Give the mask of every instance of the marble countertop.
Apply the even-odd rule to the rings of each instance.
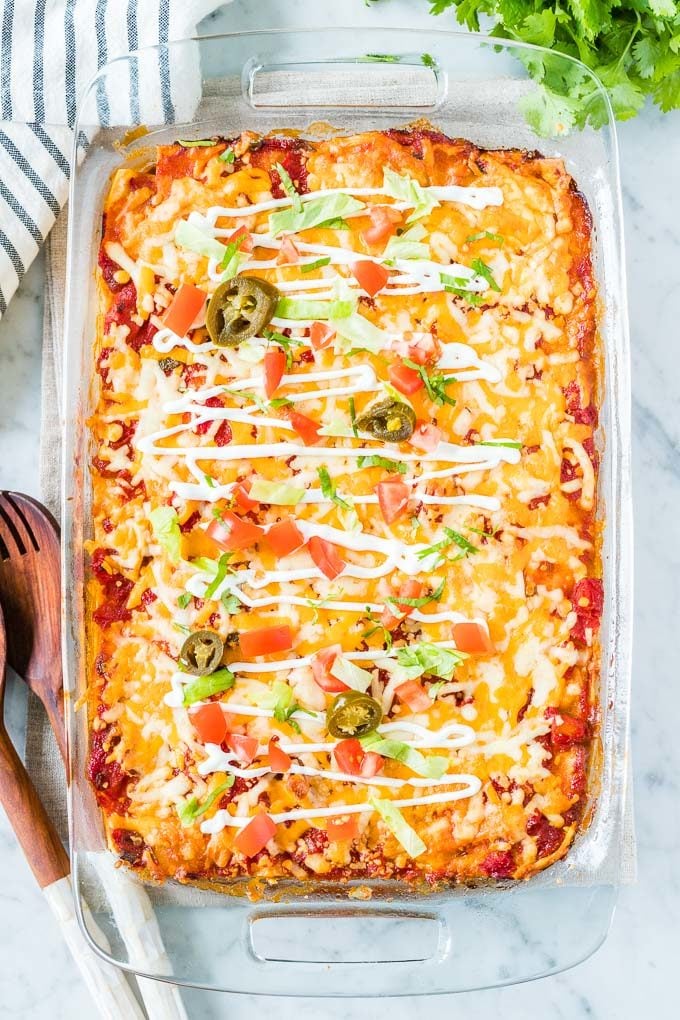
[[[678,327],[680,316],[680,203],[677,196],[677,169],[680,164],[680,117],[647,109],[637,120],[620,126],[620,136],[633,358],[633,454],[635,475],[636,593],[633,713],[633,745],[639,872],[638,884],[623,889],[609,939],[590,960],[569,972],[529,984],[499,990],[433,998],[392,1000],[388,1007],[393,1020],[405,1020],[424,1007],[430,1020],[464,1015],[467,1020],[517,1020],[537,1016],[568,1020],[631,1020],[645,1014],[660,1020],[678,1016],[673,982],[680,946],[680,822],[677,658],[669,641],[680,593],[680,441]],[[0,1016],[18,1020],[63,1020],[94,1016],[93,1007],[5,819],[0,812]],[[40,258],[32,267],[0,326],[0,485],[39,495],[38,465],[43,268]],[[315,23],[431,24],[425,0],[388,0],[378,9],[353,0],[334,6],[330,0],[288,0],[284,15],[277,0],[240,0],[205,21],[206,31],[269,26],[289,27]],[[253,999],[186,990],[184,996],[191,1020],[250,1020],[258,1009],[272,1009],[280,1020],[370,1018],[378,1005],[369,1000]],[[16,683],[9,691],[8,710],[12,731],[19,739],[24,715],[23,691]]]

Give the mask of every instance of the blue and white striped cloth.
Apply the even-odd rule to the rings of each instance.
[[[0,0],[0,318],[67,199],[74,126],[79,97],[99,67],[114,58],[138,48],[192,36],[199,21],[226,0]],[[140,83],[135,80],[135,64],[130,65],[130,88],[124,98],[130,123],[150,121],[146,106],[164,105],[166,121],[174,119],[172,109],[176,80],[178,93],[187,88],[187,67],[170,67],[166,52],[158,62],[158,76]],[[108,104],[122,101],[120,96],[110,98],[103,89],[96,97],[103,124],[107,122]],[[80,152],[87,147],[89,140],[84,132],[78,139]]]

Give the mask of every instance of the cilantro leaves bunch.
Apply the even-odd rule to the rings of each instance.
[[[558,4],[540,0],[430,0],[432,15],[454,9],[458,22],[475,31],[480,30],[480,17],[487,16],[497,21],[491,33],[495,36],[539,45],[577,58],[595,73],[607,90],[616,117],[624,121],[637,115],[649,95],[664,113],[680,107],[680,2],[676,0],[562,0]],[[606,119],[606,112],[590,77],[579,68],[548,54],[526,54],[521,58],[539,87],[523,99],[524,112],[533,130],[542,135],[564,134],[572,128],[601,127]]]

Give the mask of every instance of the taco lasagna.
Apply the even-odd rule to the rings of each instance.
[[[106,195],[97,274],[96,404],[92,419],[92,531],[88,592],[90,772],[112,851],[146,877],[184,881],[393,879],[433,883],[525,878],[565,856],[583,820],[598,689],[598,629],[603,601],[597,518],[598,334],[589,211],[561,160],[522,151],[487,151],[424,127],[309,140],[294,136],[195,139],[159,146],[151,166],[117,170]]]

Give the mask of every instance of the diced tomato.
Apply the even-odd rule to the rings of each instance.
[[[312,419],[297,411],[292,410],[288,412],[289,420],[295,431],[300,437],[305,445],[316,445],[320,440],[319,431],[320,425]]]
[[[564,830],[551,825],[546,816],[537,811],[528,820],[526,827],[527,834],[535,838],[537,851],[537,858],[540,859],[553,854],[562,844],[565,838]]]
[[[263,364],[264,372],[264,385],[265,393],[268,399],[272,397],[279,385],[286,369],[286,356],[283,350],[279,346],[266,351]]]
[[[413,394],[422,388],[424,384],[420,375],[417,371],[402,363],[398,362],[389,366],[388,371],[389,380],[398,391],[408,396]]]
[[[574,639],[587,644],[592,641],[592,634],[599,626],[603,608],[604,597],[602,580],[597,578],[585,578],[578,581],[575,585],[570,598],[574,610],[577,615],[577,620],[571,632]]]
[[[289,625],[282,625],[241,632],[239,641],[242,653],[248,658],[289,650],[293,647],[293,637]]]
[[[487,630],[483,625],[472,622],[453,623],[452,634],[456,647],[459,651],[471,654],[487,655],[495,653],[495,646]]]
[[[427,711],[432,705],[432,701],[421,685],[417,680],[411,679],[398,686],[395,690],[396,696],[414,712],[420,712]]]
[[[253,252],[253,239],[249,230],[243,225],[242,225],[226,238],[226,242],[229,244],[239,242],[238,248],[241,252]]]
[[[326,830],[329,840],[333,842],[352,841],[357,838],[359,833],[358,826],[358,820],[356,815],[346,815],[328,819],[326,825]]]
[[[267,544],[278,558],[283,557],[302,547],[305,543],[304,537],[293,520],[288,518],[269,527],[265,535],[265,540]]]
[[[197,709],[189,713],[190,720],[199,738],[206,743],[221,744],[227,735],[227,723],[220,704],[215,701],[201,706]]]
[[[565,750],[585,741],[587,734],[587,727],[584,721],[560,712],[562,722],[558,723],[557,719],[553,718],[552,722],[551,737],[551,742],[554,749],[559,750]]]
[[[334,758],[337,766],[340,771],[346,774],[353,775],[361,775],[361,766],[365,753],[363,747],[357,738],[348,738],[337,743],[333,751]]]
[[[262,528],[227,511],[223,513],[220,520],[216,519],[211,522],[206,530],[206,534],[222,549],[226,551],[237,551],[251,547],[262,539],[264,533]]]
[[[207,296],[206,292],[190,284],[182,284],[176,292],[171,303],[163,317],[163,325],[178,337],[184,337],[204,306]]]
[[[272,772],[277,773],[285,773],[290,769],[292,762],[291,757],[279,747],[278,737],[274,736],[270,738],[268,749],[268,763]]]
[[[348,689],[346,684],[332,675],[330,671],[337,656],[342,653],[342,646],[338,644],[320,650],[312,658],[312,669],[314,680],[321,689],[328,693],[338,693]]]
[[[318,321],[312,323],[310,330],[310,342],[312,349],[316,351],[328,348],[337,333],[328,324]]]
[[[240,482],[235,484],[231,492],[232,497],[235,503],[238,507],[246,512],[255,509],[259,507],[259,502],[250,498],[249,493],[251,486],[251,482]]]
[[[480,869],[491,878],[502,879],[511,877],[515,869],[515,864],[512,852],[504,850],[502,851],[491,851],[480,864]]]
[[[370,226],[363,231],[361,235],[368,245],[377,244],[394,234],[397,225],[403,221],[403,215],[401,211],[388,206],[378,206],[369,208],[368,212],[371,222]]]
[[[352,263],[350,266],[352,273],[362,289],[372,298],[383,289],[389,279],[389,271],[383,266],[378,263],[366,260]]]
[[[437,360],[439,353],[439,346],[435,337],[431,334],[425,334],[414,341],[403,340],[393,344],[392,350],[403,358],[408,358],[417,364],[422,365],[431,364]]]
[[[441,440],[443,434],[441,429],[431,423],[417,422],[414,432],[410,440],[411,445],[425,452],[431,452],[437,447]]]
[[[404,512],[408,505],[411,490],[406,484],[398,479],[388,479],[378,483],[375,488],[381,512],[386,523],[390,524],[397,520]]]
[[[219,425],[214,437],[214,442],[217,447],[222,447],[230,444],[232,440],[233,435],[230,423],[224,419]]]
[[[243,764],[250,764],[257,755],[259,744],[257,738],[235,733],[229,733],[226,739],[227,744],[231,750]]]
[[[397,605],[393,603],[389,603],[386,607],[381,617],[381,623],[386,629],[391,630],[411,613],[413,607],[406,605]],[[415,579],[409,579],[402,585],[400,594],[409,599],[417,599],[422,597],[424,589],[423,583]]]
[[[276,832],[276,826],[268,814],[262,813],[255,816],[236,836],[233,844],[234,848],[246,857],[253,857],[263,849]]]
[[[321,572],[330,580],[334,580],[344,569],[346,564],[339,554],[335,545],[317,536],[312,536],[308,543],[308,548],[311,556],[314,562]]]
[[[380,772],[384,764],[384,759],[380,754],[370,751],[365,753],[360,766],[360,773],[363,778],[372,778]]]
[[[300,253],[292,240],[288,237],[284,237],[282,241],[276,261],[280,264],[294,264],[300,262]]]

